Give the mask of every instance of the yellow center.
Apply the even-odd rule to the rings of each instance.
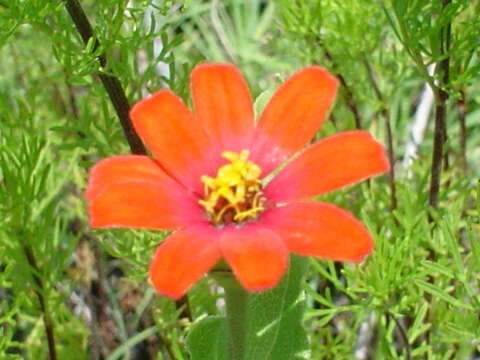
[[[217,225],[227,224],[232,222],[239,223],[256,218],[260,212],[264,210],[264,205],[265,199],[263,196],[261,182],[259,178],[261,174],[261,168],[253,162],[248,160],[249,154],[249,150],[243,150],[239,153],[224,151],[221,156],[231,162],[220,167],[215,178],[205,175],[200,178],[204,186],[204,199],[198,201],[205,209],[211,222]]]

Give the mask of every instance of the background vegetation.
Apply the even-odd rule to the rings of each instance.
[[[190,328],[203,316],[222,313],[221,295],[212,280],[206,277],[179,303],[155,295],[145,276],[154,247],[165,237],[165,233],[127,230],[94,231],[88,227],[83,195],[89,167],[104,156],[143,151],[128,128],[128,106],[161,87],[170,87],[188,102],[188,75],[197,62],[226,61],[236,63],[247,77],[259,111],[282,80],[305,65],[320,64],[335,74],[343,85],[329,121],[319,133],[319,137],[354,128],[368,129],[387,146],[395,167],[389,175],[323,197],[355,213],[366,223],[376,240],[376,252],[360,265],[341,264],[311,259],[309,275],[303,283],[308,306],[304,321],[311,345],[306,359],[480,359],[480,252],[479,235],[480,187],[478,183],[480,156],[480,59],[480,0],[230,0],[150,1],[102,0],[94,1],[0,0],[0,359],[190,359],[185,340]]]

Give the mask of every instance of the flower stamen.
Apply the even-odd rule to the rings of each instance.
[[[265,199],[263,195],[261,181],[259,178],[261,174],[261,168],[253,162],[248,160],[249,154],[249,150],[243,150],[239,153],[227,151],[222,153],[222,157],[231,162],[220,167],[215,178],[205,175],[200,178],[204,186],[204,199],[199,200],[199,204],[203,206],[212,222],[216,225],[228,224],[232,222],[239,223],[254,219],[264,210]]]

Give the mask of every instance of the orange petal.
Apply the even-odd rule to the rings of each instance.
[[[86,199],[91,200],[96,196],[103,191],[105,187],[115,182],[134,181],[162,181],[166,176],[157,162],[147,156],[135,155],[122,155],[103,159],[91,168],[88,186],[86,192]]]
[[[266,197],[274,203],[282,203],[305,199],[322,194],[385,172],[389,170],[389,163],[382,145],[375,141],[369,133],[364,131],[351,131],[328,137],[308,148],[282,170],[268,185],[265,190]]]
[[[183,183],[194,190],[198,190],[200,186],[200,177],[203,173],[202,167],[206,161],[207,152],[210,147],[209,142],[200,124],[196,122],[192,114],[180,99],[169,90],[161,90],[150,97],[139,102],[131,109],[131,117],[135,128],[145,144],[151,151],[155,157],[166,169]]]
[[[232,226],[225,228],[222,236],[220,240],[220,244],[222,252],[237,278],[244,287],[250,291],[261,291],[269,289],[276,286],[287,267],[288,263],[288,253],[285,245],[281,239],[273,232],[267,229],[259,227],[258,225],[252,223],[239,227]]]
[[[150,266],[149,274],[151,283],[160,294],[167,296],[173,299],[178,299],[198,280],[215,265],[221,256],[217,241],[218,233],[213,227],[207,225],[188,228],[177,232],[168,237],[157,249]]]
[[[124,227],[158,229],[171,229],[181,227],[196,222],[204,222],[202,210],[197,202],[197,198],[163,172],[157,163],[153,160],[143,156],[133,155],[126,155],[103,160],[92,168],[86,195],[89,205],[90,222],[92,227]]]
[[[253,105],[248,86],[241,74],[236,67],[230,64],[202,64],[195,67],[191,75],[191,88],[196,117],[210,137],[221,145],[224,150],[237,151],[246,148],[253,130],[254,120]]]
[[[299,71],[287,80],[276,92],[266,107],[259,121],[254,142],[253,159],[259,163],[263,164],[267,173],[300,149],[311,140],[326,118],[335,98],[338,85],[336,78],[319,66],[312,66]]]
[[[277,233],[285,242],[290,251],[301,255],[314,256],[334,260],[359,262],[373,251],[373,241],[363,224],[347,212],[333,205],[320,202],[301,202],[271,209],[262,214],[261,225],[266,227]]]

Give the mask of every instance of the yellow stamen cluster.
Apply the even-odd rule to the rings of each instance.
[[[236,153],[227,151],[222,153],[222,157],[231,162],[220,167],[215,178],[205,175],[200,178],[204,186],[204,199],[198,202],[204,207],[209,216],[211,221],[216,225],[226,224],[232,222],[237,223],[256,218],[259,212],[264,211],[264,200],[260,178],[261,172],[261,168],[253,162],[248,160],[249,154],[249,150],[243,150],[239,153]]]

